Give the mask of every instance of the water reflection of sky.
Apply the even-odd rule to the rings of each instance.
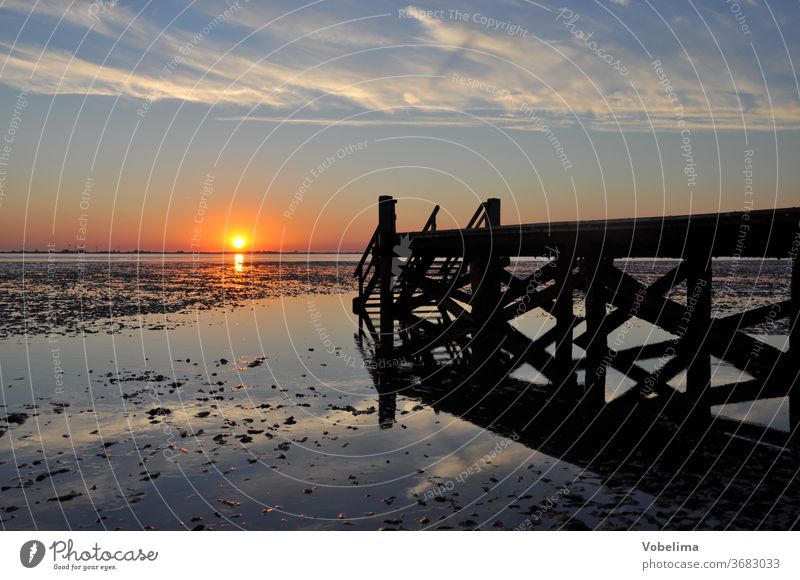
[[[508,529],[526,521],[524,511],[569,484],[586,523],[627,492],[583,470],[486,431],[473,424],[400,395],[392,429],[379,428],[375,387],[353,338],[356,328],[349,294],[293,296],[244,303],[240,306],[121,318],[107,331],[72,337],[32,335],[24,345],[17,337],[3,341],[0,362],[6,413],[27,413],[24,424],[11,426],[0,438],[0,513],[7,528],[27,528],[33,520],[44,527],[63,527],[66,520],[76,527],[163,527],[326,528],[424,527],[423,518],[457,528],[500,523]],[[722,415],[786,429],[788,408],[783,398],[715,408]],[[247,257],[231,256],[219,278],[247,293],[256,267]],[[481,467],[445,502],[419,503],[420,496],[479,463]],[[630,344],[667,339],[670,335],[639,321],[627,331]],[[304,280],[299,270],[280,283],[296,284],[297,292],[319,280],[335,286],[335,269]],[[547,316],[523,317],[519,328],[533,337],[552,324]],[[741,372],[722,362],[713,369],[713,385],[737,381]],[[606,395],[611,400],[633,384],[628,379],[610,371]],[[543,383],[535,368],[522,366],[515,377]],[[571,504],[565,500],[559,516],[541,525],[554,528],[568,516]],[[481,461],[488,451],[505,441],[508,446],[488,465]],[[171,281],[173,292],[185,282],[182,266],[173,271],[182,282]],[[776,346],[783,347],[784,336],[758,337]],[[630,501],[650,504],[647,494],[637,491]],[[521,497],[522,508],[496,509]],[[147,414],[158,406],[171,410],[167,416]],[[75,493],[74,500],[51,502],[46,500]],[[54,372],[54,347],[64,377]],[[670,383],[682,391],[683,374]],[[640,361],[643,369],[653,369],[656,361]]]
[[[15,507],[17,525],[30,521],[25,497],[35,497],[43,503],[29,505],[40,525],[58,527],[67,519],[76,526],[95,527],[98,516],[109,527],[190,525],[192,517],[212,518],[217,527],[279,528],[341,526],[340,513],[355,527],[375,528],[402,515],[417,512],[453,517],[451,504],[422,509],[414,495],[474,464],[504,439],[446,413],[438,412],[400,396],[393,429],[379,429],[374,387],[365,367],[347,362],[344,354],[357,357],[346,295],[263,303],[252,309],[200,312],[187,316],[197,321],[169,330],[58,338],[65,388],[58,394],[46,338],[32,339],[27,346],[8,341],[3,350],[4,405],[29,414],[29,419],[0,438],[3,459],[0,476],[5,487],[3,506]],[[498,487],[492,481],[519,472],[502,490],[505,494],[529,487],[544,498],[567,480],[562,469],[541,482],[531,466],[539,466],[541,454],[512,442],[499,457],[459,489],[464,499],[485,497],[484,486]],[[333,347],[323,347],[308,310],[319,309],[325,329],[334,337]],[[147,413],[158,406],[172,410],[166,417]],[[51,497],[82,494],[64,502],[46,502]],[[36,363],[28,373],[25,349]],[[47,471],[70,470],[36,480]],[[32,481],[29,487],[14,489],[19,482]],[[164,458],[165,448],[175,461]]]

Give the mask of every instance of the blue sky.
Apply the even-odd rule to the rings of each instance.
[[[383,192],[410,198],[399,206],[401,227],[416,227],[432,203],[440,203],[452,224],[463,223],[481,198],[501,196],[505,223],[742,209],[750,200],[755,207],[800,205],[800,173],[796,161],[800,123],[800,89],[796,75],[798,2],[583,1],[566,3],[517,1],[438,3],[321,1],[317,2],[115,2],[10,0],[0,4],[0,131],[15,119],[15,104],[26,103],[14,136],[0,207],[0,249],[75,244],[75,219],[88,218],[87,246],[160,249],[188,249],[206,177],[213,174],[213,195],[203,221],[202,249],[217,249],[233,230],[247,232],[258,248],[358,249],[374,223],[374,199]],[[753,150],[754,194],[745,196],[742,170],[749,150]],[[286,212],[309,174],[313,177],[293,210]],[[331,155],[337,160],[314,178],[315,168]],[[363,147],[338,159],[335,152],[363,142]],[[91,179],[91,204],[80,202]]]

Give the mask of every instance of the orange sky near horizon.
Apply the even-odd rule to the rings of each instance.
[[[776,35],[776,25],[791,31],[800,20],[798,7],[776,6],[777,21],[761,6],[748,4],[749,35],[739,34],[730,8],[708,0],[689,7],[669,2],[656,9],[646,3],[582,4],[579,22],[596,43],[626,66],[614,68],[574,35],[556,7],[535,3],[465,3],[462,9],[518,25],[521,36],[455,18],[432,16],[384,1],[364,5],[330,2],[295,10],[276,3],[251,3],[220,19],[218,4],[202,0],[188,7],[158,2],[137,12],[126,2],[115,3],[98,22],[86,19],[85,5],[13,2],[0,5],[0,32],[8,52],[0,67],[0,251],[59,249],[213,252],[231,249],[231,236],[246,236],[246,248],[258,251],[362,251],[376,226],[378,195],[397,197],[398,231],[419,229],[436,203],[442,228],[463,226],[483,199],[501,198],[503,224],[735,211],[800,205],[800,89],[790,73],[797,37]],[[745,168],[751,167],[753,195],[745,194]],[[212,21],[208,36],[193,40]],[[264,26],[280,15],[281,26]],[[699,13],[708,27],[697,26]]]

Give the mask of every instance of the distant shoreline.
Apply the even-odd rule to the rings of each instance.
[[[357,255],[361,255],[364,251],[322,251],[304,252],[296,251],[290,252],[268,251],[201,251],[201,252],[177,250],[173,251],[130,250],[126,251],[86,251],[64,250],[54,251],[38,250],[0,250],[0,255],[5,254],[32,254],[45,255],[49,253],[60,255],[157,255],[216,255],[233,254],[291,256],[306,255],[328,255],[332,254],[347,255],[353,254]]]

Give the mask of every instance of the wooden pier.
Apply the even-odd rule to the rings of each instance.
[[[380,359],[429,360],[435,347],[455,348],[454,356],[469,357],[477,371],[501,354],[505,374],[527,362],[546,378],[557,397],[598,413],[606,406],[606,373],[611,367],[634,382],[625,398],[679,400],[691,424],[711,417],[711,406],[789,396],[790,406],[790,439],[800,425],[800,268],[796,259],[800,244],[800,208],[664,217],[501,225],[500,199],[492,198],[481,204],[465,228],[437,230],[438,205],[418,232],[397,232],[394,198],[381,196],[378,203],[378,225],[355,271],[359,292],[352,302],[363,336],[372,338]],[[712,257],[782,258],[790,275],[790,287],[767,304],[741,312],[720,315],[714,304]],[[637,346],[609,346],[609,336],[637,317],[671,334],[669,339]],[[645,257],[676,259],[675,267],[647,285],[618,267],[614,260]],[[776,348],[745,332],[750,328],[789,317],[788,349]],[[553,327],[534,339],[516,329],[518,319],[533,312],[545,312],[554,319]],[[713,357],[742,370],[743,381],[712,386]],[[512,266],[516,258],[543,258],[542,264],[521,278]],[[684,372],[686,389],[681,393],[668,383]],[[657,358],[655,369],[648,371],[636,363]],[[686,291],[676,298],[677,288],[685,282]]]

